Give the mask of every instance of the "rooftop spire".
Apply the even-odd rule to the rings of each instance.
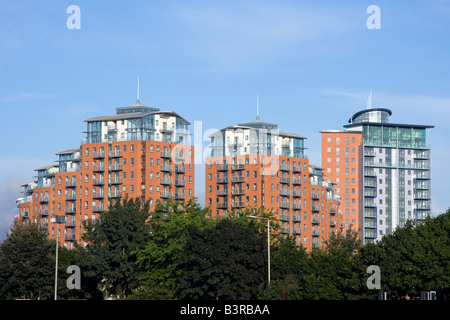
[[[259,120],[259,94],[257,94],[257,113],[256,120]]]
[[[371,109],[372,107],[372,89],[370,89],[370,91],[367,103],[367,109]]]
[[[139,77],[138,75],[137,84],[137,102],[139,102]]]

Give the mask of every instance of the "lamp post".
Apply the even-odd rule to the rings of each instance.
[[[255,219],[267,220],[267,237],[268,255],[268,284],[270,287],[270,223],[269,225],[270,220],[268,218],[264,217],[250,216],[250,215],[246,217],[248,218]]]
[[[57,300],[57,286],[58,266],[58,246],[59,248],[58,241],[58,224],[62,222],[63,216],[53,215],[51,219],[51,222],[55,224],[55,230],[56,248],[55,267],[55,283],[54,296],[54,300]]]

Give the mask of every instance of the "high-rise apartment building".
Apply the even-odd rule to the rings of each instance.
[[[47,228],[51,237],[57,237],[60,243],[70,248],[75,240],[81,242],[82,228],[82,221],[90,219],[95,220],[110,204],[121,196],[138,197],[145,201],[149,200],[151,206],[155,206],[157,201],[162,201],[171,197],[178,200],[188,200],[194,196],[194,148],[191,144],[188,128],[190,123],[175,112],[163,111],[142,105],[138,99],[132,106],[116,108],[116,115],[95,117],[85,120],[87,124],[86,136],[83,140],[80,148],[57,153],[59,164],[36,169],[37,173],[37,180],[23,185],[24,196],[17,200],[19,211],[16,219],[29,219],[36,222]],[[55,236],[55,229],[50,222],[53,216],[59,216],[58,234]]]
[[[310,164],[305,152],[304,143],[305,137],[293,133],[279,132],[278,125],[261,121],[258,116],[254,121],[225,128],[211,135],[211,155],[205,161],[205,206],[209,207],[211,216],[220,217],[250,207],[272,210],[280,222],[281,232],[294,238],[297,244],[309,249],[320,246],[330,233],[339,231],[341,227],[339,200],[335,193],[334,184],[323,180],[322,168]]]
[[[347,224],[347,219],[358,228],[364,244],[381,239],[383,235],[392,233],[395,228],[404,225],[407,220],[413,220],[416,225],[421,222],[430,214],[431,204],[431,150],[428,140],[428,130],[434,127],[429,125],[390,123],[390,118],[392,114],[391,110],[383,108],[368,108],[354,114],[349,120],[343,131],[322,131],[322,164],[328,177],[336,182],[338,191],[342,199],[341,206]]]

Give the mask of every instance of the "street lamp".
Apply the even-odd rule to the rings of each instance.
[[[246,218],[267,220],[267,237],[268,255],[268,284],[270,287],[270,223],[269,225],[270,220],[268,218],[264,217],[250,216],[250,215]]]
[[[64,216],[53,215],[50,222],[55,223],[55,229],[56,249],[55,268],[55,283],[54,300],[57,300],[57,285],[58,267],[58,246],[59,248],[58,241],[58,232],[57,234],[58,228],[58,223],[60,223],[64,222]]]

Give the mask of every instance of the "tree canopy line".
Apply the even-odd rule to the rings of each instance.
[[[73,251],[59,246],[58,299],[195,300],[199,299],[254,300],[342,300],[377,299],[379,291],[367,287],[369,265],[379,265],[381,291],[386,292],[389,299],[400,299],[406,296],[419,297],[421,291],[435,290],[439,299],[448,299],[450,292],[450,210],[417,226],[410,222],[375,244],[362,245],[354,231],[349,230],[331,236],[324,246],[308,252],[291,238],[284,238],[277,232],[278,224],[273,214],[262,209],[247,209],[239,214],[230,215],[225,219],[208,218],[208,209],[201,207],[194,199],[184,203],[172,200],[160,204],[150,213],[149,202],[143,203],[138,199],[124,198],[113,205],[96,220],[85,223],[83,240],[88,244],[84,247],[78,243]],[[53,299],[54,289],[56,243],[35,223],[19,223],[12,226],[6,238],[0,245],[0,299]],[[69,265],[78,265],[81,271],[81,288],[69,290],[65,281],[70,275],[65,271]],[[267,220],[247,218],[250,215],[266,218],[270,221],[271,282],[268,286],[267,235]]]

